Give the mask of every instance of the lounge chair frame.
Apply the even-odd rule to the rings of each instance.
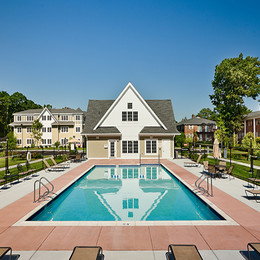
[[[260,197],[260,190],[256,190],[252,189],[254,190],[245,190],[246,196],[249,197],[248,194],[249,193],[251,193],[253,196],[257,203],[260,203],[259,199],[257,199],[257,195],[259,195]]]
[[[104,258],[103,251],[102,247],[98,246],[77,246],[75,247],[74,247],[73,251],[69,259],[70,260],[81,260],[85,259],[92,260],[103,260]],[[92,250],[96,249],[96,252],[92,252],[91,254],[90,250],[94,251]],[[87,254],[89,254],[88,256],[87,258]],[[83,253],[86,252],[85,254]]]
[[[196,162],[184,162],[184,167],[196,167],[200,166],[200,163],[199,163],[202,157],[202,154],[200,154]]]
[[[57,165],[58,166],[50,166],[46,160],[44,158],[43,161],[45,165],[46,166],[45,171],[64,171],[64,167],[61,167]]]
[[[260,183],[260,169],[257,169],[257,171],[255,177],[251,178],[248,178],[248,182],[249,181],[253,182],[255,188],[255,184],[258,183],[256,184]]]
[[[260,243],[251,243],[253,242],[247,244],[247,248],[248,252],[249,260],[251,260],[250,250],[250,246],[255,252],[257,252],[260,257]]]
[[[168,260],[170,260],[170,254],[171,254],[174,260],[201,260],[203,259],[200,254],[196,246],[197,245],[189,244],[170,244],[168,247],[168,254],[167,256]]]
[[[12,248],[10,247],[0,247],[0,259],[4,258],[2,257],[6,255],[6,253],[10,251],[9,260],[11,260],[12,256]]]
[[[51,160],[54,165],[55,166],[59,167],[63,167],[65,170],[65,168],[69,168],[70,167],[69,163],[60,163],[58,164],[53,157],[50,157]]]

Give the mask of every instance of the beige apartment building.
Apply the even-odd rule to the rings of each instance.
[[[84,120],[84,114],[82,110],[78,108],[77,110],[69,108],[55,109],[49,109],[46,107],[42,109],[32,109],[19,112],[13,114],[14,118],[14,122],[9,125],[13,127],[14,134],[17,139],[17,147],[24,147],[31,146],[34,142],[32,135],[32,126],[33,122],[37,119],[43,124],[41,142],[37,145],[48,146],[53,146],[58,140],[62,146],[63,145],[66,144],[70,139],[74,138],[78,140],[78,144],[82,146],[82,138],[81,133],[83,128]]]

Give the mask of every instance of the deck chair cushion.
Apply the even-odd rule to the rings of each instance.
[[[202,260],[202,258],[196,246],[194,245],[190,245],[174,244],[170,244],[168,248],[168,254],[172,253],[173,259],[180,260]]]
[[[82,260],[86,259],[91,260],[99,260],[103,259],[102,248],[98,246],[76,246],[74,249],[70,258],[70,260]]]

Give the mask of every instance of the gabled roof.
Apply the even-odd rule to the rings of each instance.
[[[210,120],[203,118],[197,117],[195,117],[184,121],[182,121],[178,123],[177,122],[177,126],[184,125],[200,125],[207,124],[205,125],[210,124],[216,124],[216,122],[212,120]]]
[[[79,107],[77,110],[69,108],[64,108],[60,109],[52,108],[54,109],[49,109],[49,110],[52,114],[63,113],[68,113],[79,114],[83,114],[83,112]],[[45,108],[41,109],[31,109],[18,112],[14,113],[14,115],[18,115],[31,114],[40,114]]]
[[[85,126],[83,130],[82,134],[120,134],[120,131],[115,127],[99,127],[94,130],[94,128],[114,102],[114,100],[89,100],[86,116]],[[175,120],[171,100],[148,100],[144,101],[149,105],[150,108],[162,122],[166,126],[167,130],[162,127],[144,127],[140,133],[143,134],[149,133],[168,134],[177,134],[179,133],[176,127]]]
[[[50,114],[54,121],[57,122],[57,120],[50,111],[47,107],[44,107],[41,113],[39,114],[38,119],[42,118],[41,117],[45,112],[46,111]]]
[[[144,127],[140,133],[142,134],[147,133],[171,133],[175,134],[179,133],[176,127],[175,119],[173,111],[172,104],[171,100],[146,100],[147,103],[150,107],[163,123],[166,127],[168,129],[165,129],[161,127]]]
[[[167,129],[165,125],[163,123],[149,106],[139,93],[130,82],[127,85],[117,98],[111,105],[104,115],[103,115],[94,128],[94,130],[101,126],[102,122],[106,119],[114,108],[120,101],[125,94],[130,90],[132,91],[141,102],[143,105],[154,118],[160,126],[162,126],[165,130]]]
[[[114,101],[115,100],[89,100],[88,105],[86,116],[85,125],[82,134],[95,134],[116,133],[120,133],[118,129],[115,127],[101,127],[94,130],[94,128],[107,111]]]

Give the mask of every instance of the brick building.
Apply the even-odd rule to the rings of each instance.
[[[251,132],[253,133],[255,138],[258,137],[260,137],[260,111],[254,111],[256,112],[252,112],[245,116],[244,121],[244,125],[240,132],[239,130],[238,137],[239,141],[241,141],[245,135],[249,132]]]
[[[192,114],[192,118],[187,120],[183,120],[177,124],[177,130],[184,133],[186,137],[190,137],[193,138],[194,132],[194,131],[197,133],[199,141],[213,141],[214,139],[214,133],[217,128],[216,123],[215,121],[209,120],[204,118],[196,117]]]

